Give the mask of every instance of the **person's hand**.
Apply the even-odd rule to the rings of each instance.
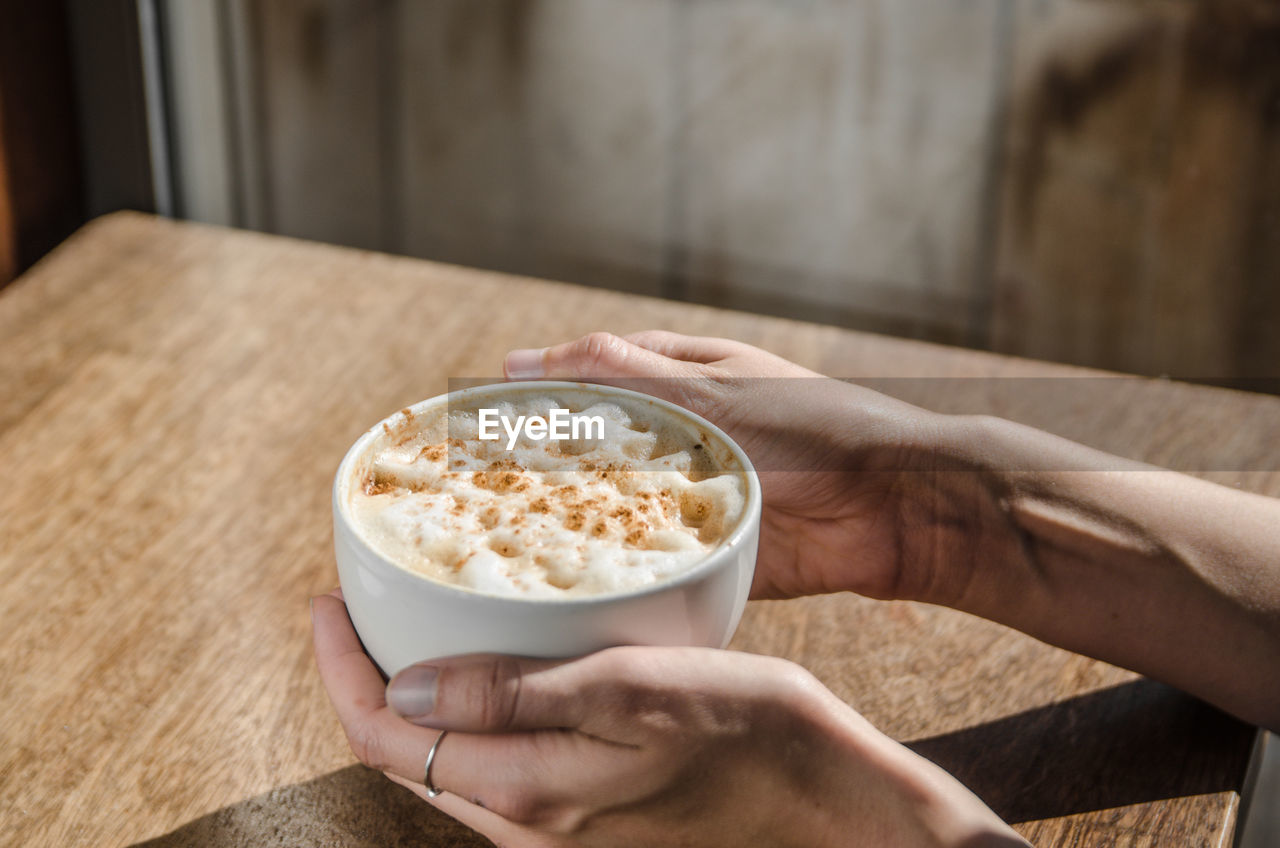
[[[750,345],[723,339],[690,337],[662,331],[647,331],[622,338],[601,332],[545,349],[511,351],[503,369],[508,379],[559,378],[607,383],[666,398],[716,423],[742,446],[760,473],[764,498],[761,544],[752,597],[777,598],[849,590],[873,597],[945,600],[949,585],[962,586],[966,580],[955,567],[939,575],[927,531],[937,521],[924,479],[908,472],[930,462],[929,443],[942,417],[869,390],[824,377]]]
[[[539,848],[558,846],[877,846],[1022,846],[1026,844],[971,793],[940,769],[883,736],[799,667],[783,660],[710,649],[616,648],[565,662],[476,655],[439,660],[402,670],[387,686],[362,649],[339,594],[313,598],[314,647],[321,676],[356,756],[501,846]],[[438,748],[429,777],[442,794],[429,799],[424,784],[425,759],[440,730],[450,731]]]

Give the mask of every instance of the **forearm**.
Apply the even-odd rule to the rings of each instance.
[[[1178,686],[1253,722],[1280,728],[1280,502],[1109,456],[1026,427],[988,418],[953,418],[943,425],[941,455],[931,502],[916,504],[918,555],[933,558],[932,573],[951,577],[934,581],[926,597],[1009,625],[1047,642],[1111,662]]]

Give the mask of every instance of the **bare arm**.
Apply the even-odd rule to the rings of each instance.
[[[1180,474],[1124,461],[1021,425],[991,418],[955,417],[942,422],[931,486],[902,501],[903,538],[914,540],[904,554],[933,564],[924,571],[939,576],[919,599],[942,603],[1006,624],[1052,644],[1127,667],[1186,690],[1238,716],[1270,728],[1280,728],[1280,501],[1223,487]]]

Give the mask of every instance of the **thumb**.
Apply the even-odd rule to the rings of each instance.
[[[595,332],[570,342],[542,349],[512,350],[504,360],[504,372],[508,379],[529,379],[552,378],[576,380],[590,380],[622,386],[630,379],[685,378],[702,376],[696,365],[669,357],[609,333]]]
[[[431,728],[482,733],[497,733],[536,729],[577,727],[584,718],[581,699],[575,691],[574,674],[567,663],[492,655],[475,655],[438,660],[408,667],[391,679],[386,691],[387,704],[393,711],[412,723]]]

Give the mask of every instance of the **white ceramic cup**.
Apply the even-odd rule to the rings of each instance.
[[[743,515],[730,535],[690,570],[665,581],[623,593],[545,599],[493,595],[433,580],[399,566],[376,551],[362,536],[350,510],[350,492],[381,433],[406,421],[401,411],[372,427],[349,449],[336,474],[333,492],[335,551],[340,583],[351,619],[369,655],[389,675],[422,660],[472,653],[493,653],[550,658],[574,657],[615,645],[699,646],[724,647],[729,643],[744,609],[752,581],[758,545],[762,500],[758,478],[746,454],[715,425],[672,403],[628,390],[590,384],[540,381],[479,386],[422,401],[407,410],[413,416],[453,403],[466,409],[529,392],[558,396],[585,393],[606,402],[612,397],[648,404],[659,415],[711,445],[743,470],[746,493]]]

